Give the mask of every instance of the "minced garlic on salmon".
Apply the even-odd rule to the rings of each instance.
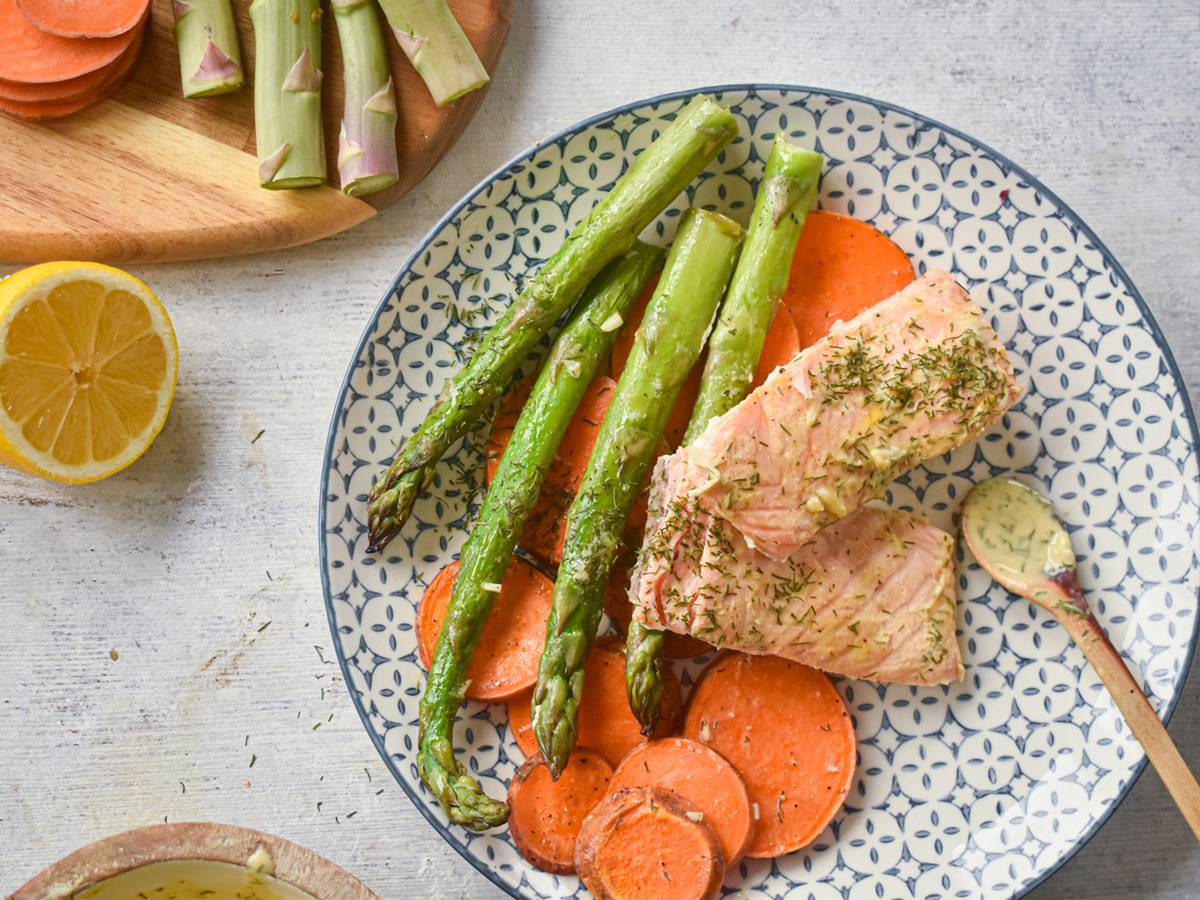
[[[736,407],[712,421],[696,440],[669,458],[668,465],[679,467],[678,481],[703,511],[728,521],[751,547],[776,560],[786,560],[823,528],[883,494],[888,484],[904,471],[977,437],[1017,400],[1021,392],[1003,345],[973,302],[947,272],[933,271],[846,323],[835,323],[829,335],[797,355]]]

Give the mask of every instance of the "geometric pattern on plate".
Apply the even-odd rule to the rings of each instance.
[[[742,133],[643,235],[666,244],[687,205],[708,206],[746,221],[771,140],[777,133],[827,156],[818,205],[871,222],[904,248],[920,272],[935,266],[955,273],[1005,342],[1026,394],[983,439],[905,474],[888,491],[888,504],[922,513],[951,532],[966,489],[982,478],[1015,471],[1050,497],[1072,534],[1082,581],[1098,617],[1161,715],[1178,700],[1196,635],[1200,496],[1194,419],[1171,353],[1140,296],[1116,261],[1078,217],[1023,169],[956,130],[876,100],[807,88],[741,85],[704,90],[739,115]],[[535,871],[518,856],[505,829],[479,835],[449,824],[416,773],[417,705],[424,679],[412,626],[424,583],[457,554],[482,491],[484,422],[442,461],[401,536],[379,558],[366,554],[365,496],[399,441],[414,430],[451,374],[514,292],[696,90],[631,104],[583,121],[538,145],[495,172],[442,218],[397,274],[355,349],[333,413],[321,488],[320,534],[325,605],[352,700],[392,774],[435,828],[483,874],[512,895],[583,897],[578,879]],[[812,846],[778,860],[744,861],[727,874],[726,887],[756,897],[856,900],[1022,895],[1062,864],[1110,814],[1144,765],[1144,757],[1092,670],[1050,615],[998,588],[960,549],[958,627],[967,677],[949,686],[925,688],[840,681],[859,738],[860,762],[844,809]],[[463,761],[494,797],[501,797],[522,756],[506,724],[505,706],[469,703],[460,714],[455,736]],[[679,664],[686,690],[698,666]]]

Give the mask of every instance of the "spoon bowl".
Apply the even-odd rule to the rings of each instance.
[[[1000,477],[980,482],[971,489],[964,502],[961,514],[962,533],[967,545],[978,562],[995,580],[1007,589],[1054,613],[1062,612],[1087,618],[1090,613],[1078,581],[1075,556],[1069,534],[1050,503],[1035,490],[1015,479]]]

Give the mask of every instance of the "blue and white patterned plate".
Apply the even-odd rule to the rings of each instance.
[[[1027,394],[986,438],[910,473],[891,489],[890,503],[922,511],[949,531],[967,487],[986,476],[1015,470],[1050,496],[1073,533],[1082,580],[1098,615],[1164,718],[1179,698],[1196,638],[1198,568],[1195,540],[1200,510],[1196,427],[1183,384],[1163,337],[1127,275],[1086,225],[1026,171],[960,132],[897,107],[856,96],[801,87],[742,85],[703,89],[738,114],[742,134],[648,231],[646,238],[665,244],[687,204],[709,206],[746,220],[770,140],[780,133],[827,156],[819,206],[867,220],[899,242],[917,266],[951,269],[972,292],[1006,342]],[[642,101],[596,116],[555,135],[496,171],[442,218],[397,274],[355,351],[333,415],[322,482],[320,528],[325,598],[338,654],[354,703],[390,771],[435,828],[486,877],[516,896],[582,896],[578,879],[537,872],[522,861],[504,830],[478,835],[449,824],[416,774],[417,704],[424,680],[413,637],[414,607],[426,582],[459,551],[482,481],[481,433],[470,435],[439,465],[434,486],[384,558],[366,555],[365,502],[370,485],[399,440],[414,430],[477,333],[489,325],[527,277],[694,93],[689,91]],[[918,688],[841,681],[860,741],[859,768],[844,810],[811,847],[775,861],[746,861],[729,873],[725,886],[750,896],[855,900],[1023,895],[1077,850],[1110,814],[1144,766],[1144,756],[1084,658],[1049,614],[1007,595],[967,557],[959,565],[959,633],[967,678],[950,687]],[[469,705],[461,715],[456,737],[464,759],[493,796],[502,796],[520,757],[501,706]]]

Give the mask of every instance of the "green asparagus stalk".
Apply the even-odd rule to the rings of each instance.
[[[710,340],[698,396],[683,443],[694,441],[714,416],[719,416],[740,402],[750,390],[769,327],[789,280],[792,261],[802,229],[817,192],[823,156],[777,138],[768,158],[740,260]]]
[[[662,250],[639,243],[629,253],[610,264],[589,287],[576,313],[559,336],[532,390],[497,469],[476,524],[461,553],[460,565],[420,705],[419,774],[454,822],[479,831],[499,825],[507,819],[508,805],[490,798],[455,758],[453,743],[454,715],[464,699],[469,662],[497,595],[483,586],[501,583],[529,513],[537,501],[547,471],[588,384],[611,349],[621,323],[653,273],[662,265]]]
[[[555,780],[562,772],[577,736],[578,705],[583,692],[584,664],[599,625],[606,583],[621,549],[628,517],[658,447],[681,386],[697,360],[734,266],[743,233],[741,226],[719,214],[692,209],[685,215],[600,429],[577,495],[567,513],[566,536],[532,703],[532,722],[540,752]]]
[[[256,39],[255,88],[255,121],[260,186],[270,189],[300,188],[321,185],[326,182],[326,166],[321,120],[321,11],[319,0],[254,0],[249,9]]]
[[[342,52],[344,79],[344,109],[339,141],[338,165],[342,191],[351,196],[362,196],[382,190],[398,181],[396,142],[397,110],[393,83],[379,16],[373,0],[331,0]]]
[[[777,138],[767,161],[743,249],[708,346],[708,353],[697,399],[684,439],[685,446],[697,437],[714,416],[719,416],[742,400],[749,390],[772,318],[788,282],[794,253],[809,210],[816,194],[823,157]],[[663,632],[632,621],[628,629],[626,647],[626,684],[629,706],[647,734],[658,720],[661,704],[661,661]]]
[[[469,41],[445,0],[379,0],[386,18],[401,47],[426,84],[437,106],[441,107],[489,83],[490,78]]]
[[[189,99],[208,97],[239,90],[245,82],[239,45],[230,0],[174,0],[174,33],[180,60],[181,79],[184,97]]]
[[[738,131],[735,117],[705,96],[696,96],[653,144],[643,151],[605,197],[573,231],[480,344],[468,365],[450,380],[442,397],[412,436],[400,448],[390,466],[373,487],[369,503],[369,551],[379,551],[394,537],[406,519],[432,468],[448,447],[472,426],[504,390],[531,349],[606,264],[632,247],[636,237],[679,193]]]

